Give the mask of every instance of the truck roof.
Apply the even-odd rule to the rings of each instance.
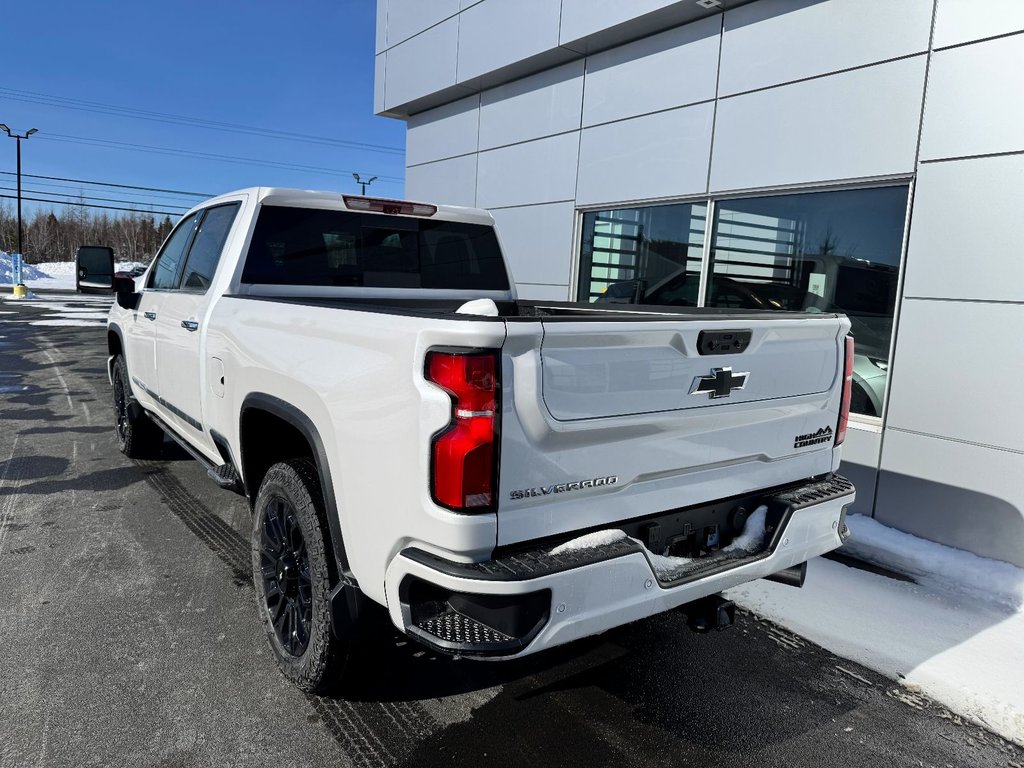
[[[406,203],[419,203],[425,205],[435,206],[437,210],[430,218],[494,226],[494,219],[488,211],[477,208],[437,204],[433,202],[400,200],[367,195],[363,196],[335,191],[323,191],[261,186],[245,188],[222,194],[202,202],[192,210],[235,199],[242,195],[255,196],[258,203],[295,207],[309,207],[344,210],[357,210],[345,205],[345,197]]]

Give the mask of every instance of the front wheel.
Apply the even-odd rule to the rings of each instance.
[[[305,692],[321,693],[334,686],[348,652],[348,644],[333,635],[330,622],[331,569],[325,508],[316,467],[310,459],[294,459],[273,465],[267,472],[256,499],[251,540],[252,566],[260,619],[279,668],[285,676]]]

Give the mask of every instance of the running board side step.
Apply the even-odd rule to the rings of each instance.
[[[233,465],[225,463],[215,467],[210,466],[207,470],[207,474],[220,488],[244,495],[243,485],[241,479]]]
[[[234,466],[230,464],[223,464],[216,466],[209,460],[195,449],[169,425],[157,415],[147,409],[146,413],[162,430],[168,436],[202,466],[207,470],[207,474],[220,488],[234,492],[245,496],[244,486]]]

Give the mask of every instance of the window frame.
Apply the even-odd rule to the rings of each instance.
[[[916,180],[916,174],[895,174],[864,179],[777,186],[724,192],[644,199],[616,203],[592,204],[576,207],[574,214],[572,262],[570,272],[570,300],[579,303],[582,260],[582,244],[584,232],[584,214],[591,212],[639,208],[651,206],[678,204],[706,204],[706,217],[698,293],[697,308],[706,308],[708,281],[718,204],[730,200],[893,187],[907,186],[907,201],[899,253],[892,330],[889,341],[889,370],[893,365],[903,296],[910,223]],[[858,422],[858,427],[873,432],[881,430],[887,417],[893,376],[887,376],[881,412],[878,416],[850,413],[850,422]]]

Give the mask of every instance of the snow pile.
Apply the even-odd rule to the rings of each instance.
[[[726,560],[744,557],[755,553],[764,548],[765,542],[767,506],[762,505],[755,510],[746,521],[743,531],[728,545],[708,556],[696,558],[670,556],[651,552],[645,549],[645,553],[658,578],[664,580],[673,580],[698,567],[703,567]],[[638,544],[642,544],[618,529],[608,529],[584,535],[564,543],[550,550],[549,554],[555,556],[577,551],[598,548],[612,544],[624,538],[630,538]]]
[[[557,556],[579,551],[603,547],[627,537],[623,530],[613,529],[608,529],[587,534],[561,544],[550,550],[549,555]]]
[[[1019,611],[1024,607],[1024,570],[1008,563],[981,557],[968,552],[925,540],[883,525],[874,519],[860,515],[849,515],[846,519],[853,536],[841,551],[859,559],[912,577],[917,583],[952,590],[988,601],[994,601]]]
[[[762,550],[765,544],[765,530],[767,507],[763,505],[755,510],[746,521],[743,531],[730,544],[707,556],[698,558],[676,557],[647,552],[647,556],[659,579],[668,581],[677,579],[698,568],[704,568],[727,560],[745,557]]]
[[[1024,744],[1024,671],[1021,664],[1024,613],[952,591],[894,579],[817,557],[809,562],[807,580],[802,589],[760,580],[728,590],[724,595],[744,608],[774,622],[841,657],[850,659],[892,679],[889,695],[914,704],[922,692],[959,714],[1019,744]]]
[[[11,255],[5,252],[0,251],[0,284],[9,285],[12,283],[13,273],[13,259]],[[41,279],[47,279],[51,276],[44,272],[36,266],[22,263],[22,278],[25,283]]]

